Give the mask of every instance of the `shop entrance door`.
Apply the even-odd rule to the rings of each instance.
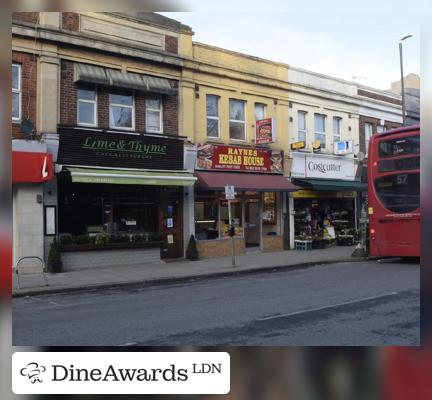
[[[246,247],[260,247],[260,205],[258,199],[248,199],[245,204],[245,243]]]

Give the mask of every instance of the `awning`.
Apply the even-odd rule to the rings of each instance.
[[[147,91],[147,86],[145,82],[142,77],[138,74],[130,73],[123,73],[118,70],[107,69],[109,70],[106,70],[109,80],[111,86],[132,89]]]
[[[298,188],[291,183],[287,178],[281,175],[264,174],[242,173],[218,172],[211,172],[197,171],[195,174],[198,179],[196,186],[198,190],[224,190],[226,185],[233,185],[236,191],[240,191],[251,190],[249,191],[271,192],[275,191],[284,192],[296,191]]]
[[[323,190],[344,191],[367,191],[367,184],[359,181],[328,180],[312,179],[294,179],[293,182],[298,186],[305,188],[317,190]]]
[[[195,183],[196,179],[192,174],[184,172],[166,172],[152,171],[126,170],[94,169],[88,168],[66,167],[67,171],[69,171],[72,178],[72,182],[77,183],[92,183],[115,184],[140,185],[169,186],[191,186]]]
[[[80,82],[93,83],[105,85],[109,85],[109,80],[104,68],[99,67],[85,64],[74,63],[74,82]]]
[[[174,94],[178,91],[177,90],[171,86],[170,82],[166,79],[152,76],[145,75],[144,74],[143,79],[147,86],[147,91],[155,93],[165,94],[169,95]]]

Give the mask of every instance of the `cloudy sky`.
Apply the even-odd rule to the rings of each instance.
[[[411,2],[411,7],[407,8],[407,2],[396,0],[391,1],[364,0],[355,6],[347,6],[348,1],[332,0],[324,2],[309,0],[304,0],[295,5],[293,1],[269,0],[265,2],[253,0],[246,1],[222,0],[209,2],[205,0],[197,1],[190,0],[182,2],[182,10],[192,10],[188,12],[168,12],[163,14],[190,26],[194,32],[195,41],[209,44],[287,64],[382,89],[388,89],[391,82],[400,79],[399,52],[398,47],[399,39],[411,33],[413,37],[403,42],[404,60],[404,74],[411,72],[420,74],[420,38],[421,2]]]

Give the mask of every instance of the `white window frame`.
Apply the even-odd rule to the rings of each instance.
[[[207,138],[214,139],[220,139],[220,97],[216,95],[212,94],[206,94],[206,134]],[[207,115],[207,97],[210,96],[211,96],[216,98],[217,102],[217,116],[211,116]],[[217,123],[218,131],[218,135],[216,136],[208,136],[207,125],[207,120],[210,119],[217,120],[218,124]]]
[[[111,103],[110,97],[111,93],[113,95],[121,95],[128,96],[128,95],[120,93],[112,92],[110,92],[108,96],[109,108],[108,107],[109,113],[109,128],[112,129],[130,130],[131,131],[135,130],[135,96],[133,90],[130,96],[132,96],[132,105],[127,105],[115,103]],[[132,127],[116,126],[111,125],[111,121],[110,114],[111,106],[118,107],[127,108],[131,108],[132,110]]]
[[[157,97],[159,98],[151,98],[145,99],[145,103],[146,121],[146,132],[153,133],[163,133],[163,101],[162,97]],[[155,112],[155,111],[159,112],[159,125],[160,129],[156,130],[148,129],[147,125],[148,117],[148,111],[150,111]],[[150,100],[158,100],[160,105],[158,109],[149,107],[147,102]]]
[[[377,133],[382,133],[386,131],[384,130],[386,130],[384,125],[378,125],[377,128]]]
[[[78,91],[81,90],[86,90],[90,91],[90,89],[80,88],[78,86],[77,91],[77,125],[80,126],[89,126],[94,127],[98,126],[98,115],[97,110],[98,112],[97,105],[98,99],[97,92],[96,88],[94,88],[95,96],[95,100],[79,99],[78,95]],[[94,108],[94,123],[90,123],[80,122],[79,115],[79,102],[93,104]]]
[[[254,114],[255,122],[259,120],[256,119],[256,107],[258,106],[262,106],[263,110],[263,119],[265,119],[267,114],[267,104],[259,102],[255,102],[254,107]]]
[[[321,142],[320,140],[321,146],[321,149],[326,149],[326,134],[325,130],[326,118],[327,116],[323,114],[315,113],[314,116],[314,140],[319,140],[316,135],[320,136],[324,135],[324,147]],[[315,118],[319,116],[324,118],[324,131],[322,132],[317,131],[316,128]]]
[[[332,123],[333,144],[336,142],[341,141],[341,126],[342,118],[337,116],[333,116]],[[335,128],[335,121],[337,121],[338,133],[336,136],[334,129],[336,129]],[[335,138],[338,138],[336,141]]]
[[[228,126],[229,140],[241,142],[246,142],[247,138],[246,119],[247,119],[246,112],[246,101],[242,100],[231,98],[230,97],[228,106],[229,117],[230,115],[230,102],[233,101],[241,102],[243,105],[244,120],[236,120],[229,118]],[[231,138],[230,126],[231,122],[240,123],[242,123],[244,127],[244,139],[241,139]]]
[[[18,117],[13,117],[12,115],[12,120],[15,121],[20,121],[22,117],[22,75],[21,73],[22,67],[20,64],[14,63],[12,65],[12,69],[17,66],[18,72],[18,88],[16,89],[12,87],[12,93],[18,93],[19,97],[19,113]]]
[[[365,145],[365,154],[367,157],[368,153],[369,142],[373,134],[373,124],[369,123],[365,123],[364,126]],[[366,128],[367,126],[370,127],[370,135],[367,135],[367,130]]]
[[[307,140],[307,111],[299,110],[297,112],[297,131],[298,141],[302,141],[306,142]],[[299,121],[300,121],[299,116],[302,115],[304,116],[304,125],[305,129],[304,130],[299,127],[300,126]],[[301,135],[304,135],[304,139],[301,138]]]

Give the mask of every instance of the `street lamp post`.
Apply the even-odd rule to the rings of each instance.
[[[399,44],[400,65],[401,77],[401,88],[402,106],[402,110],[403,126],[407,125],[406,124],[405,100],[404,82],[403,67],[403,65],[402,44],[403,43],[401,42],[413,36],[411,35],[407,35],[400,39]]]

